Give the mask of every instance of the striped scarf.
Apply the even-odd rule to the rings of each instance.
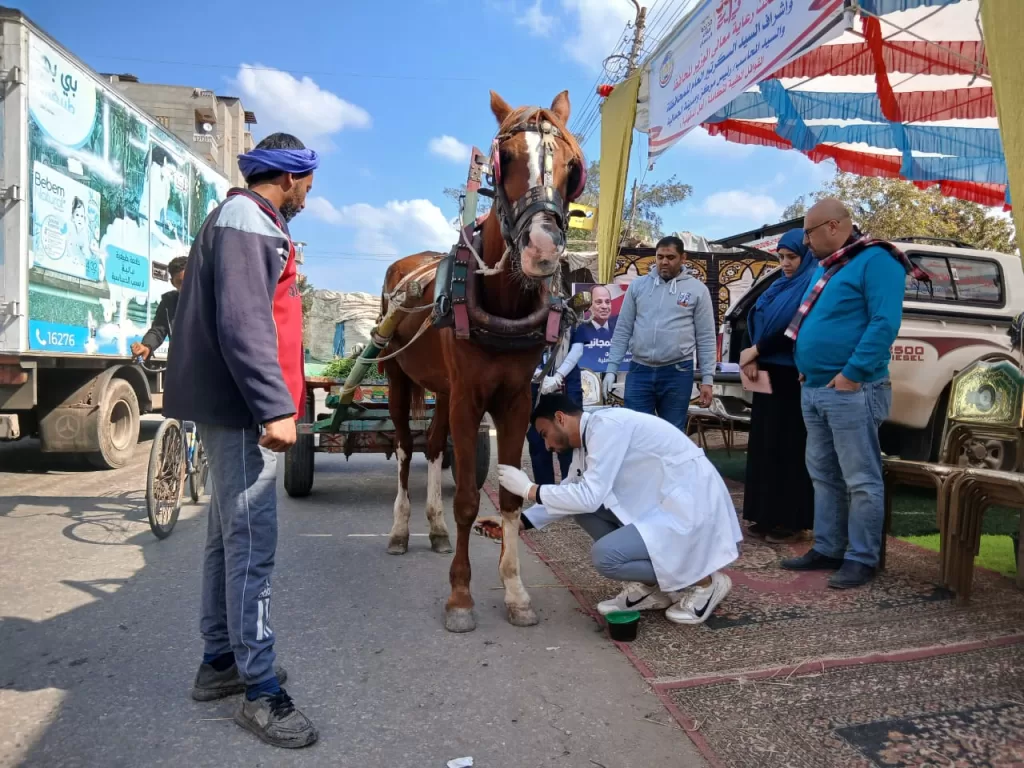
[[[867,248],[875,246],[883,248],[904,267],[905,271],[919,281],[930,282],[930,277],[924,270],[912,263],[904,253],[892,244],[883,240],[874,239],[869,236],[863,236],[846,245],[831,255],[821,260],[820,264],[825,270],[797,311],[784,334],[791,339],[796,340],[801,326],[830,279],[855,256]]]

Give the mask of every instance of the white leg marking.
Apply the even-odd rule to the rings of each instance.
[[[445,523],[442,493],[442,460],[444,456],[440,455],[428,464],[428,473],[427,478],[428,482],[426,512],[431,535],[447,535],[448,531]]]
[[[399,447],[396,452],[399,476],[398,489],[393,509],[394,519],[393,528],[391,534],[393,538],[407,539],[409,535],[409,525],[411,510],[408,488],[403,486],[401,480],[401,473],[407,457],[403,449]]]
[[[502,511],[502,550],[499,565],[499,572],[505,588],[505,604],[511,609],[530,609],[530,598],[521,580],[519,569],[518,547],[519,529],[519,509],[511,513]]]

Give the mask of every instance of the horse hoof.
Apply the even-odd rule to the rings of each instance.
[[[508,611],[508,619],[510,624],[519,627],[523,627],[534,626],[540,622],[534,610],[529,606],[522,608],[510,606],[506,606]]]
[[[388,554],[395,555],[403,555],[407,553],[408,549],[408,539],[404,539],[392,538],[389,542],[387,550]]]
[[[440,554],[449,554],[453,552],[453,550],[448,534],[440,534],[436,535],[432,534],[430,536],[431,547],[434,552]]]
[[[445,627],[447,631],[455,633],[464,633],[473,631],[476,627],[476,621],[472,609],[458,608],[456,609],[450,609],[446,610]]]

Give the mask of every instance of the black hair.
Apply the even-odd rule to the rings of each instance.
[[[306,149],[305,145],[295,136],[287,133],[278,132],[269,135],[259,142],[253,149]],[[272,181],[283,174],[279,171],[270,170],[253,174],[245,179],[247,186],[251,187],[260,184]],[[293,174],[297,178],[303,178],[309,175],[312,171],[300,174]]]
[[[556,413],[561,412],[570,416],[577,416],[583,413],[582,409],[574,400],[563,393],[557,392],[541,396],[531,415],[531,423],[535,424],[537,420],[542,418],[553,422]]]
[[[188,257],[180,256],[171,260],[168,265],[168,274],[173,277],[185,270],[188,261]]]
[[[76,195],[73,200],[72,207],[71,206],[72,213],[80,207],[84,209],[85,205],[83,201]]]
[[[685,255],[685,246],[683,242],[679,237],[673,235],[669,235],[660,239],[657,243],[656,250],[665,247],[672,247],[681,255]]]

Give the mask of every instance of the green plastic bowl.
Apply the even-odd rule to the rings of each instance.
[[[605,617],[611,639],[621,642],[630,642],[636,639],[640,617],[640,613],[636,611],[620,611],[610,613]]]

